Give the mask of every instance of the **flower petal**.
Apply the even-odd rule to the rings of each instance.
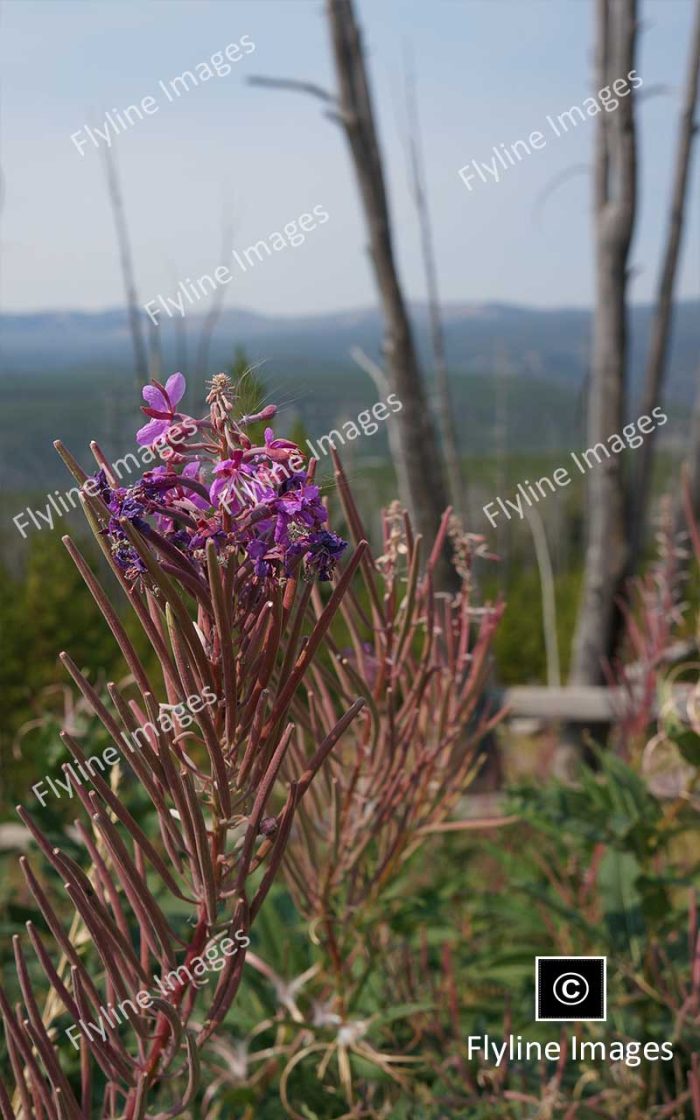
[[[219,496],[226,488],[227,482],[225,478],[219,477],[214,480],[210,488],[209,492],[211,504],[215,506],[217,505]]]
[[[162,391],[154,385],[149,384],[143,387],[142,392],[143,397],[152,408],[159,410],[170,411],[167,401],[163,395]]]
[[[166,391],[173,406],[177,405],[184,395],[186,388],[186,380],[182,373],[176,372],[167,379],[165,386]]]
[[[154,419],[137,431],[136,438],[138,444],[144,446],[149,446],[161,435],[169,429],[170,423],[166,420],[160,420]]]

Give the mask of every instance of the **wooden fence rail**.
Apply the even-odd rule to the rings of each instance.
[[[500,700],[508,709],[508,718],[533,718],[547,721],[606,722],[620,717],[630,703],[630,694],[625,688],[600,686],[565,686],[557,688],[544,686],[516,686],[502,690]],[[678,684],[671,690],[679,715],[683,715],[694,686],[690,684]]]

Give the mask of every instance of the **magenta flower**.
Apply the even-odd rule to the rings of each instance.
[[[184,468],[181,475],[182,478],[186,478],[195,482],[201,482],[200,474],[201,464],[198,460],[191,460]],[[194,506],[201,510],[207,509],[209,505],[200,494],[186,487],[183,491],[185,495]]]
[[[137,442],[141,445],[151,445],[161,436],[166,433],[173,424],[180,421],[182,417],[174,409],[184,395],[186,387],[185,377],[179,372],[171,375],[164,386],[154,380],[141,391],[149,407],[142,406],[142,411],[152,419],[137,432]]]
[[[299,451],[297,445],[292,441],[282,438],[276,438],[273,428],[267,427],[264,432],[265,446],[268,451],[271,449],[287,449],[291,451]]]
[[[229,501],[231,494],[236,498],[236,513],[240,507],[235,488],[235,484],[239,476],[243,454],[240,450],[234,452],[231,458],[223,460],[215,466],[213,473],[215,477],[210,488],[210,498],[212,505],[216,506],[223,496],[225,501]]]
[[[263,445],[254,447],[234,418],[227,394],[232,387],[223,373],[213,380],[209,415],[196,420],[175,411],[185,391],[185,378],[177,372],[163,385],[154,380],[143,391],[149,423],[138,432],[138,443],[149,446],[165,437],[174,444],[179,424],[187,423],[200,437],[171,456],[166,463],[145,472],[131,487],[111,487],[103,471],[95,479],[107,511],[104,533],[129,583],[147,579],[144,567],[124,525],[126,519],[140,536],[155,542],[169,574],[173,576],[182,560],[182,578],[188,590],[196,593],[197,581],[206,577],[206,551],[209,540],[225,555],[247,556],[254,580],[283,581],[300,572],[303,578],[329,580],[345,543],[327,528],[327,513],[318,487],[310,480],[302,450],[291,440],[276,437],[272,428],[265,429]],[[275,412],[272,404],[244,421],[267,419]]]
[[[200,475],[201,463],[196,459],[187,463],[179,476],[167,466],[160,466],[152,469],[144,475],[142,482],[146,496],[172,508],[196,517],[202,511],[209,510],[210,504],[197,490],[182,484],[183,478],[201,484]],[[174,529],[176,521],[159,512],[155,519],[159,532],[168,532]]]

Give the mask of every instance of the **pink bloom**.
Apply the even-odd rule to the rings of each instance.
[[[269,427],[264,431],[265,445],[267,449],[282,449],[299,450],[296,444],[289,440],[281,438],[276,438],[273,429]]]
[[[183,494],[194,506],[201,510],[209,509],[207,501],[197,492],[187,487],[182,487],[178,492]],[[182,471],[181,477],[197,482],[201,482],[200,473],[201,465],[200,461],[195,459],[189,462]]]
[[[238,512],[240,504],[235,493],[235,484],[240,472],[240,467],[243,456],[243,451],[236,451],[231,458],[221,461],[213,470],[215,478],[210,487],[210,498],[212,505],[216,506],[223,496],[225,501],[230,500],[231,493],[236,499],[236,508],[234,512]]]
[[[178,422],[183,418],[175,411],[175,407],[185,394],[186,384],[184,376],[179,372],[171,375],[164,386],[154,380],[141,391],[149,407],[142,406],[142,411],[152,419],[137,432],[137,443],[150,446],[161,436],[167,432],[173,423]]]

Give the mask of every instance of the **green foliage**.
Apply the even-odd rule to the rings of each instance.
[[[582,843],[588,848],[597,843],[632,851],[638,859],[647,859],[663,844],[667,847],[671,833],[662,828],[663,814],[659,803],[650,792],[639,774],[612,754],[600,752],[598,756],[600,769],[583,771],[576,786],[553,782],[543,786],[524,786],[513,791],[514,809],[522,818],[557,840],[570,845]]]
[[[260,410],[263,406],[268,395],[264,382],[258,375],[254,366],[251,366],[244,350],[239,346],[235,352],[229,372],[237,392],[237,411],[241,414],[251,414]]]
[[[375,914],[361,963],[368,973],[350,1017],[368,1022],[370,1044],[383,1053],[408,1053],[420,1059],[400,1089],[375,1070],[351,1063],[360,1096],[373,1106],[391,1100],[387,1116],[410,1120],[523,1118],[537,1114],[501,1093],[527,1094],[531,1102],[541,1100],[548,1074],[532,1062],[516,1063],[490,1093],[488,1076],[469,1091],[463,1073],[467,1035],[486,1033],[500,1041],[506,1031],[543,1042],[559,1037],[556,1025],[534,1022],[534,971],[536,955],[607,955],[609,1022],[583,1024],[581,1038],[674,1042],[677,1063],[644,1063],[624,1080],[608,1064],[591,1060],[566,1065],[559,1106],[550,1116],[563,1117],[575,1098],[580,1100],[579,1119],[635,1120],[674,1095],[700,1042],[697,1019],[678,1028],[674,1007],[690,975],[686,930],[688,887],[698,884],[698,865],[678,848],[682,835],[697,826],[697,818],[657,801],[634,768],[611,755],[603,755],[598,771],[584,773],[579,786],[523,784],[511,791],[509,809],[518,819],[497,832],[446,836],[423,849],[403,870],[384,897],[382,912]],[[241,1043],[256,1021],[270,1024],[251,1048],[278,1046],[278,1063],[258,1085],[255,1116],[274,1117],[281,1072],[298,1039],[333,1041],[333,1029],[312,1028],[314,976],[295,989],[293,981],[320,961],[313,929],[305,930],[285,890],[279,885],[266,916],[256,929],[255,952],[275,971],[277,985],[248,968],[231,1032]],[[331,1120],[342,1114],[342,1093],[319,1094],[318,1053],[296,1066],[288,1087],[301,1114]],[[449,946],[459,1019],[453,1020],[442,983],[445,947]],[[224,1098],[232,1108],[250,1100],[250,1087],[240,1086]],[[292,986],[298,1019],[284,1007],[279,981]],[[404,961],[414,975],[413,1000],[408,1002]],[[595,1094],[598,1102],[588,1110],[585,1101]]]
[[[546,678],[546,663],[544,637],[542,626],[541,591],[539,575],[531,560],[529,565],[515,565],[502,592],[507,604],[506,610],[494,640],[494,651],[500,680],[505,684],[544,682]],[[557,615],[557,630],[562,676],[567,676],[570,650],[576,622],[576,614],[582,572],[577,570],[559,575],[555,581],[555,596]],[[498,572],[491,569],[484,584],[485,595],[493,597],[498,593]]]
[[[3,656],[0,660],[0,686],[7,709],[3,718],[0,736],[3,782],[2,801],[24,801],[30,778],[48,771],[41,739],[35,732],[22,746],[21,755],[17,751],[16,738],[19,731],[29,720],[42,719],[45,714],[62,714],[66,679],[58,661],[58,653],[64,649],[70,650],[76,662],[95,680],[117,679],[125,674],[125,665],[108,627],[57,533],[45,532],[31,536],[27,542],[28,554],[26,568],[21,579],[0,578],[0,630],[3,634]],[[98,559],[95,548],[85,543],[85,552],[94,570],[99,569],[117,607],[122,608],[125,602],[121,592]],[[128,617],[127,626],[141,648],[145,646],[137,626]],[[52,742],[56,742],[58,729],[54,722]]]

